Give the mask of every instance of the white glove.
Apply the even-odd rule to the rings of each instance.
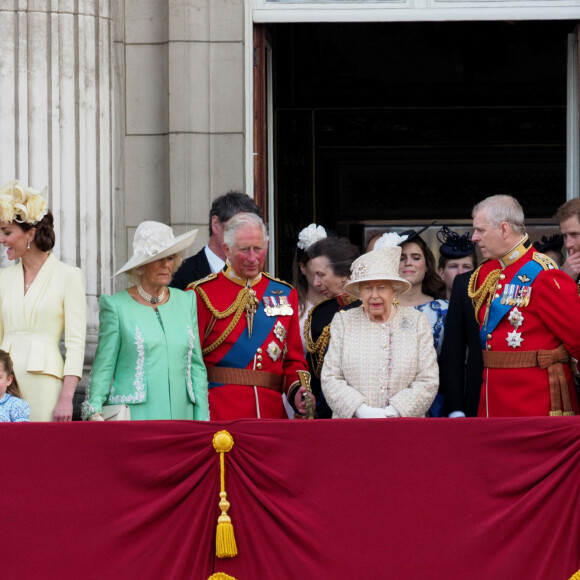
[[[464,412],[460,411],[454,411],[449,414],[449,418],[465,418],[466,416]]]
[[[371,407],[366,404],[367,403],[362,403],[355,412],[355,417],[360,418],[385,418],[386,416],[385,410],[381,408]]]
[[[101,413],[94,413],[88,417],[88,421],[104,421],[104,419]]]
[[[384,409],[386,417],[391,418],[400,417],[400,415],[396,408],[392,405],[388,404]]]

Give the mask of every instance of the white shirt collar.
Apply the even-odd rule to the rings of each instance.
[[[210,249],[207,244],[204,249],[207,258],[212,272],[215,273],[219,272],[223,269],[225,265],[225,261],[220,258]]]

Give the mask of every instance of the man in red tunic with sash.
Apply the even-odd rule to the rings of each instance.
[[[302,384],[298,373],[308,369],[304,356],[299,331],[297,292],[288,284],[271,277],[263,271],[268,245],[267,228],[257,215],[246,213],[239,213],[229,220],[225,228],[223,246],[227,259],[225,269],[191,285],[197,294],[199,332],[208,376],[210,420],[230,420],[240,418],[287,418],[282,397],[284,392],[295,410],[302,415],[306,414],[306,397],[315,404],[312,395],[306,392],[309,374],[302,375]]]
[[[496,195],[486,199],[475,206],[472,213],[474,230],[472,238],[479,246],[485,260],[472,276],[469,287],[469,295],[473,300],[477,319],[480,325],[480,342],[483,350],[484,372],[478,417],[552,416],[578,414],[578,402],[573,385],[569,357],[580,358],[580,300],[575,283],[570,277],[558,269],[554,261],[534,250],[525,231],[523,210],[517,200],[508,195]]]

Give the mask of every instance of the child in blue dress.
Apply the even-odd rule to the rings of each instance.
[[[29,405],[23,399],[18,384],[14,375],[12,360],[7,352],[0,350],[0,422],[25,422],[29,421],[30,409]]]

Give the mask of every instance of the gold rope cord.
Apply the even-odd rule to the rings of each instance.
[[[320,377],[321,370],[323,365],[325,353],[330,341],[330,324],[325,327],[315,343],[312,339],[311,333],[312,309],[308,315],[304,325],[304,335],[306,348],[309,353],[313,355],[313,360],[315,364],[314,372],[317,377]]]
[[[230,558],[236,556],[238,552],[234,534],[234,531],[230,516],[227,513],[230,507],[230,503],[227,499],[227,494],[225,490],[225,467],[224,454],[230,451],[234,445],[234,440],[230,433],[223,429],[215,434],[212,442],[215,450],[220,456],[220,500],[219,505],[221,512],[218,521],[216,532],[216,556],[219,558]]]
[[[196,290],[206,306],[210,311],[213,317],[213,324],[210,322],[212,329],[216,319],[222,319],[226,318],[235,312],[233,319],[223,333],[219,336],[217,340],[202,350],[203,357],[204,356],[216,349],[224,342],[231,333],[239,321],[245,310],[247,304],[252,296],[250,289],[246,288],[241,289],[232,305],[225,310],[220,312],[212,305],[207,295],[200,286]]]
[[[471,275],[468,287],[468,296],[473,302],[476,321],[478,325],[480,324],[479,317],[479,313],[484,303],[487,301],[488,309],[494,295],[496,287],[500,277],[501,271],[500,269],[493,270],[489,273],[479,289],[476,290],[476,284],[481,266]]]

